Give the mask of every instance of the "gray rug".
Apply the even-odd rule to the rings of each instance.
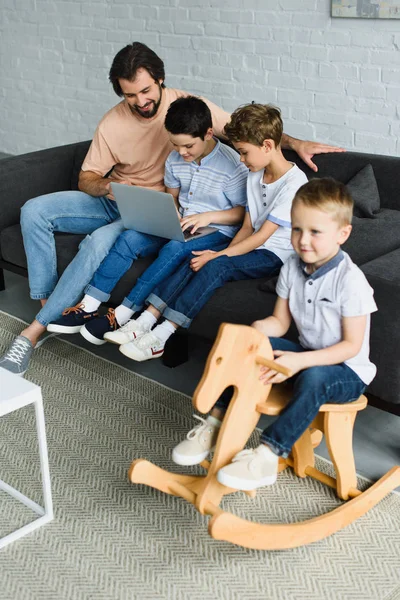
[[[27,378],[41,386],[44,401],[55,514],[55,521],[0,551],[0,600],[129,600],[139,598],[185,600],[230,599],[317,600],[398,600],[400,596],[400,495],[392,494],[366,515],[339,533],[313,545],[292,550],[271,552],[250,550],[211,539],[207,533],[207,520],[185,501],[127,481],[127,470],[133,458],[144,457],[169,470],[181,470],[170,461],[170,451],[193,425],[191,401],[188,397],[135,374],[64,341],[52,338],[36,351]],[[223,506],[241,516],[264,522],[296,521],[316,516],[337,506],[339,502],[331,490],[312,480],[299,480],[289,471],[280,474],[277,485],[261,490],[253,501],[241,493],[223,499]],[[42,501],[32,406],[0,419],[0,477],[37,501]],[[0,534],[4,535],[32,518],[30,512],[2,493],[0,499]],[[1,351],[21,329],[21,322],[0,312],[0,346]]]

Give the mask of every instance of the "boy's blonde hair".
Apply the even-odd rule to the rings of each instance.
[[[339,226],[351,225],[353,212],[353,201],[349,192],[344,184],[329,177],[324,178],[316,178],[312,179],[298,189],[293,202],[292,207],[301,202],[305,206],[318,209],[330,213],[333,219],[338,222]]]
[[[283,125],[280,110],[272,105],[254,104],[249,104],[238,108],[232,113],[230,122],[225,127],[225,133],[230,142],[236,143],[241,142],[249,143],[261,147],[265,139],[269,139],[273,140],[276,147],[280,145],[283,132]]]

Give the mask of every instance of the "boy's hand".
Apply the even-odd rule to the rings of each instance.
[[[183,218],[181,218],[181,223],[182,231],[185,231],[186,229],[190,229],[193,235],[199,227],[204,227],[209,225],[211,221],[212,215],[208,212],[204,213],[191,215]]]
[[[110,181],[105,188],[108,190],[108,194],[105,196],[109,199],[115,201],[115,199],[111,189],[111,183]],[[131,185],[131,183],[127,180],[116,180],[111,182],[126,185]]]
[[[211,250],[204,250],[202,251],[192,251],[192,255],[193,254],[197,256],[190,261],[190,266],[192,270],[196,272],[200,270],[205,264],[211,260],[215,259],[219,255],[218,252]]]
[[[316,142],[299,140],[296,140],[292,146],[293,148],[299,156],[313,171],[317,172],[318,168],[312,160],[313,156],[317,154],[325,153],[338,152],[343,152],[347,151],[343,148]]]
[[[274,361],[291,370],[293,376],[303,368],[301,361],[301,353],[277,350],[274,350]],[[280,383],[289,378],[287,376],[272,369],[264,366],[260,368],[261,372],[260,380],[264,380],[264,385]]]

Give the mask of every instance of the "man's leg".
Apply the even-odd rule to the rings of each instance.
[[[63,191],[31,199],[21,208],[21,226],[28,265],[28,273],[31,295],[32,299],[47,299],[54,290],[58,279],[56,249],[54,237],[54,232],[62,232],[90,234],[97,229],[114,221],[119,215],[116,204],[104,198],[96,198],[79,191]]]

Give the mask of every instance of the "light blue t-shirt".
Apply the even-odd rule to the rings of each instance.
[[[248,170],[240,161],[239,155],[232,149],[216,139],[216,145],[212,152],[202,159],[200,165],[196,162],[185,162],[178,152],[172,151],[166,160],[164,182],[166,187],[173,188],[180,188],[179,197],[180,212],[182,216],[186,216],[211,211],[227,210],[237,206],[245,206],[247,201],[246,186]],[[211,223],[210,226],[214,227],[224,234],[233,238],[241,224],[236,226],[216,224]]]

